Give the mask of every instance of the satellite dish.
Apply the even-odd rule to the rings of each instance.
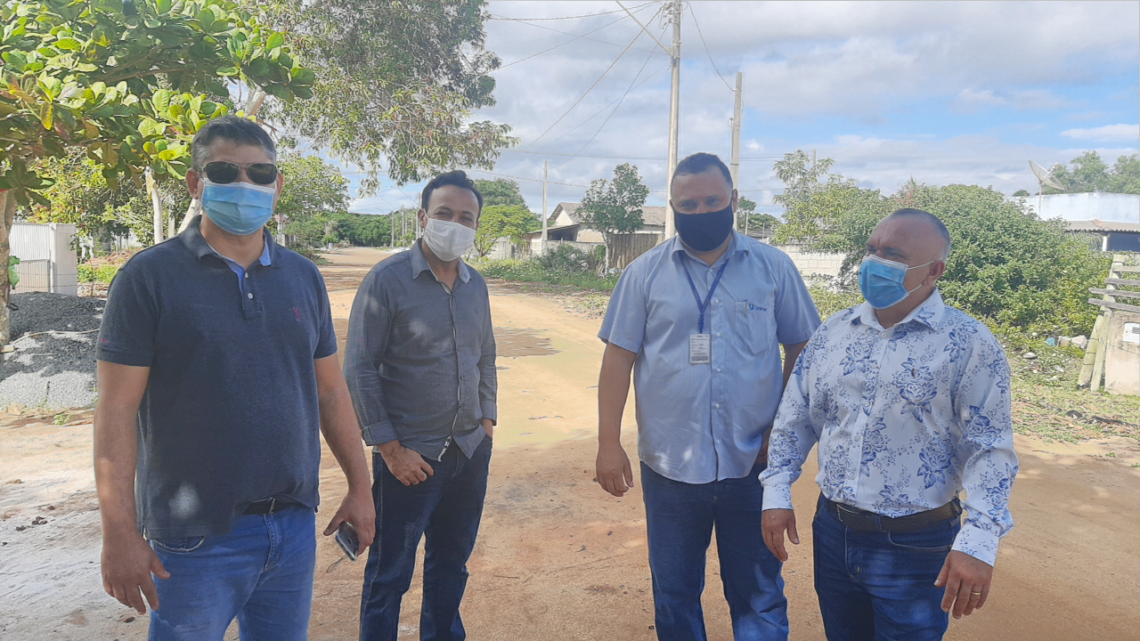
[[[1041,186],[1048,186],[1061,191],[1066,190],[1052,175],[1051,171],[1030,160],[1029,164],[1032,171],[1037,178]]]

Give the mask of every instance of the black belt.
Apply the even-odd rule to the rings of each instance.
[[[842,523],[853,530],[867,532],[904,532],[920,530],[940,522],[956,518],[961,514],[962,509],[957,498],[938,508],[902,517],[889,517],[834,502],[822,496],[819,509],[835,517]]]
[[[269,515],[280,512],[284,510],[300,507],[298,503],[273,498],[255,502],[249,504],[242,515]]]

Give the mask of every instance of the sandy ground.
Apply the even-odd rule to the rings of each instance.
[[[561,303],[493,287],[491,303],[500,345],[500,414],[486,508],[462,612],[471,638],[514,640],[655,639],[643,509],[638,487],[621,500],[603,493],[593,481],[596,385],[603,346],[595,337],[599,322],[566,312]],[[1022,469],[1011,499],[1017,526],[1001,546],[990,603],[973,617],[952,622],[947,639],[1140,640],[1140,519],[1136,511],[1140,498],[1140,448],[1126,439],[1096,441],[1070,446],[1017,436]],[[92,476],[90,412],[81,412],[59,427],[48,417],[7,417],[0,421],[0,639],[145,639],[147,622],[103,593],[99,576],[99,523]],[[330,566],[340,554],[330,539],[320,540],[311,639],[348,640],[356,636],[363,561]],[[817,491],[810,468],[793,492],[803,540],[785,567],[793,640],[824,639],[812,584],[810,514]],[[332,255],[325,270],[341,340],[356,285],[378,254],[365,250]],[[705,605],[710,639],[731,639],[727,609],[721,596],[716,555],[710,554]],[[331,455],[326,453],[321,479],[325,506],[335,505],[346,487]],[[418,572],[402,612],[402,638],[417,639],[421,579]],[[635,427],[631,410],[624,421],[627,452],[635,453]]]

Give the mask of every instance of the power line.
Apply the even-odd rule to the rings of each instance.
[[[542,183],[543,179],[528,178],[503,174],[483,170],[473,169],[465,170],[474,173],[479,173],[504,178]],[[588,186],[575,184],[547,181],[547,184],[564,186],[568,186],[588,189]]]
[[[556,138],[551,142],[556,142],[564,138],[583,125],[589,122],[618,102],[618,100],[614,100],[609,103],[590,116]],[[645,84],[654,78],[656,75],[669,68],[667,64],[651,74],[635,86],[635,89]]]
[[[564,119],[600,82],[613,68],[640,37],[643,31],[639,31],[626,47],[598,78],[552,125],[533,141],[524,149],[528,149],[540,140]]]
[[[705,50],[711,64],[714,70],[731,93],[735,91],[729,84],[720,72],[715,63],[704,39],[696,16],[691,4],[690,3],[689,9],[692,16],[702,44]]]
[[[538,28],[566,35],[577,36],[578,34],[548,27],[530,22],[523,21],[519,20],[520,24],[526,24]],[[597,39],[583,37],[583,39],[611,46],[620,47],[621,45],[619,44]],[[637,49],[638,51],[647,52],[652,50]]]
[[[494,70],[496,72],[511,66],[543,54],[554,50],[577,40],[585,38],[589,35],[628,18],[628,16],[624,16],[620,18],[588,32],[565,41],[550,48],[520,59],[513,61]]]
[[[499,17],[493,16],[490,20],[509,21],[518,21],[522,22],[529,21],[552,21],[576,19],[588,18],[598,16],[609,15],[623,12],[623,10],[617,10],[613,11],[575,16],[555,17],[533,18],[521,18]],[[654,4],[653,2],[648,2],[633,8],[635,10]]]
[[[637,80],[641,75],[652,57],[652,53],[646,57],[642,66],[634,77],[629,86],[619,99],[613,110],[608,114],[603,122],[591,137],[578,150],[578,154],[586,149],[603,129],[616,112],[619,110],[622,103],[632,90]]]

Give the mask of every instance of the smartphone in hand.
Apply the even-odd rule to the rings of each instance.
[[[351,524],[344,522],[339,527],[335,536],[335,540],[350,560],[354,561],[358,559],[359,541],[354,528]]]

